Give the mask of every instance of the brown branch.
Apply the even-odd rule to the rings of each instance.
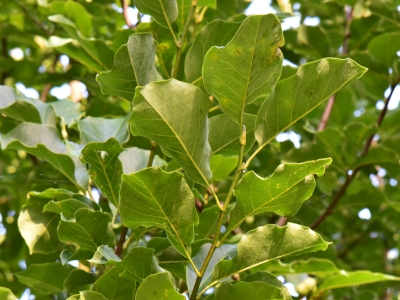
[[[4,59],[7,59],[8,55],[7,46],[7,39],[4,37],[2,37],[1,40],[1,52]],[[1,73],[0,80],[0,84],[4,84],[4,80],[6,79],[8,75],[6,71],[5,71]]]
[[[344,194],[351,183],[354,179],[361,168],[361,166],[354,169],[351,175],[346,177],[346,179],[339,191],[335,196],[333,200],[326,209],[323,214],[318,217],[310,227],[312,229],[316,228],[329,216]],[[397,85],[400,81],[400,76],[391,86],[391,90],[388,96],[385,101],[385,105],[384,109],[380,113],[376,123],[379,128],[387,112],[389,103],[395,89]],[[366,140],[365,145],[361,154],[362,155],[366,155],[372,143],[374,137],[374,133]]]
[[[346,19],[346,23],[344,39],[343,43],[342,48],[341,54],[344,55],[348,53],[348,44],[350,36],[350,28],[351,22],[353,18],[352,9],[350,6],[345,6]],[[325,109],[318,127],[318,131],[323,131],[325,128],[332,112],[335,100],[337,94],[334,94],[329,98],[328,103]]]
[[[128,228],[124,226],[122,229],[119,240],[118,242],[115,250],[115,254],[120,258],[121,258],[121,254],[123,249],[123,245],[125,242],[126,237],[128,230]]]
[[[136,25],[132,24],[132,23],[129,18],[128,9],[129,8],[128,4],[126,0],[121,0],[121,4],[123,11],[123,15],[126,25],[130,28],[134,28],[137,24]]]

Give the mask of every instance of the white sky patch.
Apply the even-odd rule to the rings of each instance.
[[[26,289],[25,289],[21,296],[22,297],[18,299],[22,300],[32,300],[36,298],[33,294],[32,296],[29,288],[28,288]]]
[[[390,249],[387,253],[387,259],[390,260],[394,260],[398,258],[399,256],[399,250],[397,248],[394,248]]]
[[[304,20],[304,25],[309,26],[318,26],[320,22],[320,18],[316,16],[314,17],[307,16]]]
[[[292,141],[294,145],[296,148],[300,148],[300,142],[301,136],[292,131],[288,132],[285,132],[281,133],[276,136],[276,140],[279,142],[287,141],[288,140]]]
[[[54,87],[50,90],[50,94],[60,100],[60,99],[64,99],[69,97],[71,94],[71,89],[69,84],[67,82],[59,87]]]
[[[379,187],[379,180],[375,174],[370,174],[370,180],[373,186],[377,188]]]
[[[70,64],[70,60],[68,56],[64,54],[62,55],[61,55],[59,60],[60,62],[64,68],[64,71],[69,64]]]
[[[358,217],[363,220],[370,220],[372,215],[371,214],[370,210],[368,208],[364,208],[358,212]]]
[[[280,275],[276,277],[278,278],[277,279],[283,283],[285,282],[285,278],[281,275]]]
[[[9,54],[14,60],[19,61],[23,59],[24,57],[24,53],[21,48],[14,48],[9,51]]]
[[[79,261],[77,260],[72,260],[74,261],[70,261],[67,263],[77,268],[79,267]]]
[[[100,199],[100,193],[97,189],[93,188],[92,189],[92,194],[96,203],[98,204]]]
[[[386,176],[387,173],[385,169],[384,168],[380,168],[377,173],[378,175],[378,176],[382,177]]]
[[[296,291],[294,285],[290,282],[285,283],[284,285],[288,290],[291,296],[296,297],[300,296],[299,295]]]
[[[399,106],[400,98],[400,86],[398,85],[397,85],[391,97],[391,99],[389,103],[388,108],[389,110],[393,110],[397,108]],[[385,92],[385,97],[386,99],[389,95],[391,90],[389,87]]]
[[[245,9],[245,14],[248,15],[256,15],[272,13],[276,13],[276,11],[275,9],[271,7],[271,0],[253,0],[252,2],[246,10]]]
[[[389,180],[389,184],[392,186],[397,186],[398,183],[397,180],[396,180],[392,178]]]
[[[283,59],[283,66],[287,66],[286,65],[297,68],[298,66],[295,64],[286,59]]]
[[[20,82],[18,82],[17,84],[16,82],[16,87],[21,93],[30,98],[37,99],[39,98],[39,92],[33,88],[26,88],[25,85]]]

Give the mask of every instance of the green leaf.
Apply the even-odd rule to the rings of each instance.
[[[324,280],[318,287],[318,291],[316,292],[321,292],[327,290],[346,287],[367,284],[384,281],[400,281],[400,277],[397,277],[390,275],[379,273],[375,273],[368,271],[360,271],[348,272],[342,271],[341,273],[333,275]]]
[[[226,178],[236,167],[238,163],[238,158],[237,156],[229,157],[225,157],[221,155],[213,155],[211,158],[210,163],[210,167],[213,175],[212,180],[219,181],[226,179]]]
[[[233,208],[228,231],[238,227],[247,217],[264,212],[272,212],[284,216],[292,216],[297,213],[302,203],[306,200],[310,198],[315,188],[315,184],[314,173],[320,177],[324,174],[326,166],[332,162],[332,159],[328,158],[312,161],[297,164],[282,164],[277,167],[275,171],[270,177],[263,179],[251,171],[245,174],[242,178],[234,192],[237,199],[236,206]]]
[[[213,46],[224,46],[233,38],[241,23],[229,22],[221,20],[214,20],[206,25],[196,36],[186,56],[185,63],[185,72],[186,80],[192,84],[200,82],[202,75],[202,70],[204,59],[208,50]],[[182,1],[189,2],[186,0],[180,0]]]
[[[211,280],[212,273],[215,266],[222,260],[229,255],[235,253],[236,245],[230,244],[222,245],[216,249],[205,271],[200,285],[200,290],[206,286]],[[200,270],[204,262],[211,247],[211,243],[207,243],[202,245],[198,253],[192,259],[198,270]],[[186,266],[186,281],[189,291],[192,291],[197,277],[196,273],[191,265]]]
[[[371,146],[367,153],[367,154],[357,158],[350,167],[353,169],[363,166],[373,164],[380,164],[384,163],[399,164],[399,158],[397,152],[389,148],[379,145],[375,146]]]
[[[295,261],[289,264],[291,271],[291,273],[302,273],[315,274],[319,276],[331,273],[337,273],[340,271],[333,262],[327,259],[309,258],[311,259],[305,260]]]
[[[88,250],[77,249],[76,251],[72,253],[70,250],[66,249],[65,249],[61,252],[60,257],[62,265],[64,265],[70,261],[76,260],[83,261],[89,260],[89,259],[93,257],[93,252]]]
[[[82,35],[86,37],[90,37],[92,34],[93,28],[92,19],[93,19],[92,15],[90,15],[82,4],[72,1],[66,1],[64,5],[65,11],[68,17],[69,17],[74,21],[77,28],[82,34]]]
[[[92,273],[88,273],[80,269],[74,269],[69,275],[64,282],[64,289],[66,292],[70,294],[78,292],[81,290],[85,290],[90,289],[90,286],[95,282],[98,277],[96,274]]]
[[[58,201],[74,197],[74,193],[64,190],[49,189],[41,193],[33,192],[29,193],[25,204],[21,210],[18,219],[18,226],[20,233],[24,239],[29,249],[30,254],[37,253],[51,253],[60,249],[64,245],[59,240],[57,234],[57,228],[60,218],[57,213],[47,212],[44,209],[49,201],[53,200]]]
[[[109,214],[98,211],[92,211],[83,208],[77,211],[73,219],[66,219],[63,216],[57,230],[60,241],[68,242],[73,242],[79,245],[81,249],[95,251],[99,246],[104,245],[115,246],[115,236],[109,224],[111,220],[111,216]]]
[[[89,173],[91,178],[103,194],[116,206],[118,206],[119,200],[119,191],[121,183],[122,165],[119,159],[119,155],[123,152],[123,149],[116,139],[111,138],[104,143],[89,143],[82,151],[82,158],[91,165]]]
[[[81,144],[85,145],[90,142],[104,142],[111,138],[115,138],[120,144],[127,142],[129,138],[129,131],[127,121],[131,115],[129,113],[127,116],[120,118],[114,118],[110,119],[104,118],[92,117],[90,116],[83,119],[78,122],[78,126],[80,131]]]
[[[171,26],[170,24],[174,22],[178,16],[178,8],[176,0],[155,0],[151,1],[145,0],[133,0],[134,4],[141,13],[150,15],[157,23],[163,27],[167,28]]]
[[[157,258],[154,255],[154,249],[143,247],[135,247],[130,250],[126,257],[122,260],[115,254],[113,249],[107,246],[102,246],[97,249],[97,251],[89,262],[101,264],[113,265],[122,270],[125,270],[128,274],[126,278],[139,282],[141,282],[150,275],[155,273],[162,272],[162,270],[159,266]]]
[[[368,51],[376,58],[383,63],[389,68],[393,68],[394,74],[400,74],[400,59],[397,53],[400,48],[400,32],[391,32],[389,33],[385,33],[378,36],[372,39],[368,45]]]
[[[339,90],[345,85],[361,77],[368,70],[349,59],[326,58],[300,66],[295,75],[278,83],[273,92],[265,101],[258,112],[255,129],[256,138],[259,143],[259,148],[263,147],[271,141],[278,133],[282,132],[322,103]]]
[[[280,289],[282,293],[283,299],[288,300],[292,300],[290,293],[286,287],[285,287],[281,281],[272,274],[267,272],[258,272],[248,276],[243,280],[246,282],[262,282],[268,284],[268,285],[276,287]]]
[[[19,93],[16,93],[11,87],[5,86],[0,86],[0,112],[1,112],[10,117],[19,121],[26,122],[36,123],[40,124],[55,125],[56,123],[56,117],[53,109],[48,105],[39,100],[27,98]]]
[[[147,277],[142,283],[137,290],[136,296],[135,300],[162,300],[166,299],[171,300],[184,300],[187,298],[184,296],[179,294],[175,289],[170,277],[168,273],[157,273],[159,274],[154,274]]]
[[[204,60],[203,71],[203,79],[205,88],[207,92],[214,95],[219,101],[224,112],[231,118],[241,124],[243,123],[242,116],[246,105],[251,103],[259,99],[265,99],[272,91],[281,73],[283,56],[278,47],[283,46],[284,41],[280,23],[274,14],[262,15],[251,16],[246,19],[240,27],[232,40],[224,47],[212,47],[207,53]]]
[[[141,135],[159,144],[165,154],[177,160],[187,173],[190,178],[199,183],[207,185],[212,175],[209,166],[209,162],[211,154],[211,149],[207,140],[208,134],[208,121],[207,114],[210,107],[211,103],[207,95],[198,88],[192,85],[172,79],[173,80],[162,81],[150,83],[142,88],[137,88],[133,104],[133,112],[130,121],[132,134]]]
[[[237,254],[233,259],[226,261],[222,261],[215,267],[213,275],[213,281],[209,286],[216,284],[220,280],[233,274],[242,272],[267,262],[289,256],[294,256],[326,249],[330,243],[323,240],[318,234],[307,227],[292,223],[288,223],[285,227],[279,227],[275,225],[267,225],[256,228],[243,235],[237,247]]]
[[[4,287],[0,287],[0,298],[4,300],[17,300],[17,299],[10,289]]]
[[[49,103],[54,109],[55,112],[58,117],[63,118],[64,118],[65,122],[66,125],[70,127],[83,116],[83,114],[81,110],[81,105],[82,104],[73,102],[67,99],[63,99],[65,100],[61,100],[54,102]]]
[[[128,148],[119,155],[119,159],[122,164],[123,173],[127,174],[134,173],[146,168],[149,159],[150,151],[134,147]],[[162,167],[168,163],[162,159],[156,154],[154,157],[152,166],[157,166]]]
[[[199,222],[198,226],[195,227],[195,238],[196,240],[206,238],[208,238],[214,235],[218,222],[218,218],[220,211],[220,210],[215,204],[214,206],[208,207],[202,210],[202,211],[199,217]]]
[[[143,86],[150,82],[163,79],[157,71],[155,65],[155,60],[156,42],[153,38],[152,34],[146,33],[137,33],[130,36],[127,44],[120,47],[120,48],[115,55],[113,70],[99,74],[96,79],[100,86],[103,94],[112,94],[132,102],[135,93],[136,86]]]
[[[194,225],[199,223],[194,203],[194,197],[182,174],[176,172],[170,173],[165,172],[157,167],[152,167],[133,174],[122,176],[122,182],[120,194],[120,204],[119,209],[122,220],[125,225],[129,227],[134,228],[141,225],[146,227],[155,226],[160,227],[167,231],[167,235],[170,241],[183,256],[190,257],[190,245],[193,240],[194,234]]]
[[[62,266],[61,263],[45,263],[43,264],[34,264],[28,267],[28,269],[24,271],[15,274],[18,278],[21,283],[29,287],[34,289],[36,293],[43,295],[60,293],[63,292],[63,284],[71,272],[74,268],[70,265],[66,265]]]
[[[49,201],[47,204],[43,206],[43,212],[52,212],[57,214],[61,214],[61,213],[67,218],[73,218],[76,211],[80,209],[81,208],[89,208],[89,205],[75,199],[65,199],[67,200],[56,201],[58,202],[53,201]],[[59,220],[57,217],[57,221]]]
[[[361,151],[366,141],[370,136],[376,132],[376,126],[367,126],[366,124],[359,122],[355,122],[350,124],[346,127],[344,131],[346,143],[345,155],[345,159],[350,163],[358,156],[357,154]]]
[[[104,41],[95,39],[88,39],[83,37],[73,22],[67,18],[61,15],[54,15],[48,17],[49,20],[56,23],[62,27],[73,40],[69,41],[70,42],[77,41],[79,46],[83,51],[82,51],[86,56],[82,63],[86,64],[90,67],[94,64],[96,66],[95,71],[99,72],[111,69],[113,53],[105,43]],[[87,60],[91,61],[91,63],[87,64]],[[69,55],[71,53],[66,53]]]
[[[93,290],[103,295],[106,299],[111,300],[133,300],[135,293],[136,289],[135,282],[128,279],[124,277],[120,277],[119,274],[120,270],[117,268],[112,268],[104,274],[94,283]]]
[[[328,128],[315,134],[315,138],[317,143],[320,148],[324,150],[328,154],[325,156],[330,156],[333,161],[335,166],[336,166],[344,173],[346,169],[346,165],[343,161],[344,151],[345,150],[343,146],[344,140],[344,135],[342,131],[332,128]]]
[[[47,161],[62,173],[82,191],[85,191],[88,184],[88,175],[85,166],[77,159],[69,156],[65,145],[60,139],[56,128],[50,126],[31,123],[21,123],[11,131],[5,135],[1,136],[1,143],[2,149],[7,149],[22,150],[32,154],[43,160]]]
[[[226,156],[238,155],[239,151],[239,137],[241,132],[240,125],[234,121],[225,114],[221,114],[210,118],[210,125],[209,142],[213,151],[213,154],[220,154]],[[244,153],[247,153],[252,147],[255,141],[254,128],[256,117],[256,115],[244,114],[244,123],[246,127],[246,144],[244,149]]]
[[[284,299],[281,289],[272,285],[267,284],[263,282],[239,282],[235,284],[224,282],[216,289],[216,300],[223,300],[227,299],[234,300],[248,299],[257,300],[277,300]]]
[[[84,291],[79,293],[79,299],[78,298],[72,299],[75,300],[107,300],[109,300],[102,295],[102,294],[92,291]]]
[[[192,0],[177,0],[178,10],[178,17],[175,22],[179,27],[181,29],[183,28],[190,9],[192,2]],[[197,7],[207,7],[216,8],[216,0],[198,0],[197,3]]]

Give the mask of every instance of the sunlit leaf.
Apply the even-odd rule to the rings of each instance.
[[[174,286],[168,273],[157,273],[159,274],[154,274],[147,277],[142,283],[137,290],[136,296],[135,300],[162,300],[166,299],[177,300],[185,300],[186,298],[185,296],[181,295],[175,290]]]

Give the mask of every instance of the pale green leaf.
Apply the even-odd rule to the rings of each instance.
[[[253,300],[284,300],[283,294],[280,288],[267,284],[263,282],[258,281],[256,282],[239,282],[234,284],[226,282],[222,283],[220,286],[216,288],[216,294],[215,299],[218,300],[227,300],[225,299],[234,300],[250,299]]]
[[[137,290],[136,296],[136,300],[184,300],[187,298],[184,296],[179,294],[175,289],[170,277],[168,273],[159,273],[151,275],[144,279],[142,283]]]
[[[155,65],[155,60],[156,42],[153,38],[152,34],[146,33],[138,33],[130,36],[127,44],[120,47],[120,48],[115,55],[113,68],[111,71],[103,72],[97,76],[96,80],[99,84],[104,94],[112,94],[132,102],[135,93],[136,86],[143,86],[150,82],[154,81],[161,80],[161,76],[157,71]]]
[[[80,131],[81,144],[85,145],[90,142],[104,142],[111,138],[115,138],[118,142],[122,144],[128,141],[129,137],[129,131],[127,122],[131,114],[128,114],[127,116],[119,118],[112,118],[112,119],[96,117],[92,117],[90,116],[83,119],[78,122],[78,126]]]
[[[399,162],[399,157],[396,151],[395,151],[390,148],[379,145],[375,146],[371,146],[367,153],[367,154],[357,158],[350,167],[353,169],[359,167],[372,164],[381,164],[385,163],[396,164],[398,165],[400,161]]]
[[[238,157],[236,156],[229,157],[225,157],[221,155],[213,155],[211,158],[210,163],[210,167],[213,175],[212,180],[219,181],[226,179],[226,178],[236,167],[238,163]]]
[[[99,246],[104,245],[115,246],[115,236],[113,231],[110,227],[111,216],[109,214],[98,211],[92,211],[88,209],[82,208],[75,213],[75,217],[71,219],[62,218],[57,230],[59,239],[65,242],[72,242],[78,244],[81,249],[95,251]]]
[[[63,118],[64,118],[65,124],[70,127],[71,126],[83,116],[83,112],[81,110],[81,105],[82,104],[73,102],[67,99],[63,99],[65,100],[60,100],[55,102],[51,102],[48,104],[53,107],[55,112],[58,117]]]
[[[61,263],[45,263],[43,264],[34,264],[28,267],[28,269],[24,271],[15,274],[20,282],[25,285],[35,290],[35,294],[36,293],[44,295],[55,293],[59,293],[63,292],[63,284],[71,272],[74,268],[70,265],[66,265],[62,266]]]
[[[234,36],[241,23],[229,22],[221,20],[214,20],[206,25],[196,36],[191,47],[186,55],[185,64],[185,72],[186,80],[194,84],[199,85],[202,75],[202,70],[204,59],[208,50],[213,46],[225,46]],[[180,0],[184,2],[191,2],[186,0]]]
[[[122,164],[123,173],[128,174],[136,172],[146,168],[149,159],[150,151],[134,147],[128,148],[119,155],[119,159]],[[153,161],[152,166],[157,166],[162,167],[168,163],[162,159],[157,155],[155,155]]]
[[[307,114],[334,94],[345,85],[361,77],[368,70],[350,59],[346,59],[326,58],[300,66],[295,75],[278,83],[273,92],[266,100],[261,107],[258,113],[256,122],[255,133],[260,149],[267,144],[279,133],[283,131]]]
[[[233,259],[221,262],[215,267],[213,275],[213,281],[209,286],[216,284],[220,280],[236,273],[240,273],[267,262],[289,256],[294,256],[326,249],[330,243],[323,240],[318,234],[307,227],[292,223],[288,223],[285,227],[279,227],[275,225],[267,225],[256,228],[243,235],[237,247],[237,254]]]
[[[91,165],[89,173],[91,178],[102,193],[105,196],[116,206],[118,206],[119,200],[119,192],[121,181],[122,169],[122,165],[119,159],[119,155],[123,152],[123,149],[117,140],[112,138],[103,143],[89,143],[82,151],[82,158]]]
[[[240,125],[234,121],[225,114],[221,114],[210,118],[210,125],[209,142],[214,154],[220,154],[226,156],[239,155],[239,137],[241,133]],[[246,144],[244,149],[244,153],[247,153],[252,147],[255,141],[254,130],[256,115],[244,114],[244,124],[246,127]]]
[[[85,191],[88,184],[88,174],[84,164],[83,164],[77,159],[69,156],[65,145],[60,139],[57,131],[55,127],[45,125],[30,123],[21,123],[11,131],[5,135],[1,136],[1,143],[2,149],[7,149],[22,150],[32,154],[43,160],[47,161],[62,173],[81,190]]]
[[[4,300],[17,300],[17,299],[10,289],[9,289],[5,287],[0,287],[0,298]]]
[[[209,162],[211,154],[211,150],[208,140],[208,127],[209,127],[207,115],[211,102],[206,94],[196,87],[192,85],[172,79],[172,80],[149,83],[145,87],[137,89],[133,104],[133,112],[130,121],[132,133],[143,136],[158,143],[165,154],[175,159],[185,170],[190,178],[199,183],[207,185],[212,175],[209,166]]]
[[[368,45],[368,52],[372,54],[376,58],[380,61],[385,64],[385,67],[392,68],[395,74],[399,74],[400,70],[400,58],[397,54],[400,48],[400,32],[391,32],[382,34],[373,38]]]
[[[247,217],[264,212],[272,212],[284,216],[292,216],[297,213],[302,203],[306,200],[310,198],[315,188],[315,183],[314,174],[321,176],[324,174],[326,166],[332,162],[332,159],[328,158],[312,161],[297,164],[282,164],[277,167],[275,171],[270,177],[263,179],[251,171],[245,174],[242,178],[234,192],[237,199],[237,203],[232,212],[228,231],[238,227]]]
[[[158,24],[166,28],[170,26],[171,23],[175,22],[178,16],[178,8],[176,0],[154,0],[150,1],[146,0],[133,0],[134,4],[141,13],[150,15]]]
[[[198,219],[194,203],[194,197],[182,174],[176,172],[170,173],[165,172],[156,166],[152,168],[148,168],[136,173],[122,176],[122,182],[120,194],[120,204],[119,208],[121,217],[124,224],[129,227],[134,228],[141,225],[146,227],[155,226],[163,228],[167,231],[167,235],[170,241],[183,256],[190,257],[190,245],[193,240],[194,234],[194,225],[198,223]]]
[[[203,80],[205,88],[207,92],[214,95],[219,101],[224,112],[231,118],[241,124],[245,106],[259,99],[265,99],[272,91],[281,73],[283,55],[278,47],[283,46],[284,40],[280,22],[274,14],[258,15],[248,17],[240,27],[232,40],[224,47],[212,47],[207,53],[204,60],[203,71]]]
[[[354,286],[384,281],[400,281],[400,277],[397,277],[390,275],[379,273],[375,273],[368,271],[358,271],[350,272],[342,271],[341,273],[333,275],[327,278],[318,286],[318,291],[316,292],[321,292],[325,290]]]
[[[88,37],[92,36],[93,26],[93,16],[90,14],[88,12],[83,5],[77,2],[73,1],[66,1],[64,5],[66,15],[73,21],[74,21],[75,25],[80,32],[81,32],[83,36]]]
[[[120,277],[119,274],[120,270],[117,268],[112,268],[104,274],[94,283],[93,290],[101,294],[109,300],[133,300],[135,295],[136,287],[135,282],[128,279],[124,277]]]
[[[101,294],[93,291],[84,291],[79,293],[79,300],[110,300],[106,298]]]

